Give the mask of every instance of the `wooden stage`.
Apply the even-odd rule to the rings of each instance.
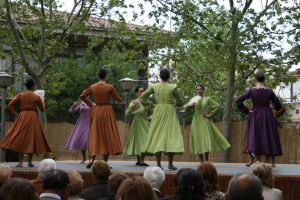
[[[273,168],[273,172],[275,177],[275,187],[283,191],[284,199],[287,200],[300,200],[300,165],[292,164],[277,164],[277,168]],[[227,186],[228,182],[232,176],[236,174],[248,172],[249,168],[243,163],[214,163],[216,167],[218,172],[219,182],[219,186],[221,191],[226,191]],[[79,161],[56,161],[57,167],[58,169],[69,170],[74,169],[80,172],[85,182],[86,187],[92,184],[94,180],[91,174],[91,170],[85,168],[85,164],[80,164]],[[118,172],[125,173],[132,175],[142,175],[145,167],[135,166],[133,161],[109,161],[109,165],[112,166],[112,173]],[[32,179],[36,178],[37,174],[37,170],[38,162],[34,162],[35,166],[34,168],[29,168],[25,167],[21,168],[15,168],[16,163],[2,163],[8,165],[13,168],[13,176],[26,177],[24,178]],[[167,162],[162,162],[163,167],[166,175],[166,179],[164,183],[161,188],[161,191],[166,194],[174,194],[175,191],[174,182],[176,171],[167,171]],[[173,164],[179,168],[196,168],[199,163],[193,162],[176,162]],[[149,160],[148,164],[155,167],[155,162]]]

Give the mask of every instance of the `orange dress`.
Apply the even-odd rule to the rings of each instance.
[[[4,150],[11,150],[16,152],[27,153],[43,153],[50,152],[51,150],[46,140],[38,115],[36,111],[36,105],[43,112],[45,109],[44,105],[40,97],[32,92],[24,92],[15,96],[12,100],[8,105],[9,111],[13,114],[17,114],[14,108],[16,104],[20,104],[20,110],[21,110],[13,124],[3,139],[0,144],[0,148]]]
[[[88,88],[82,92],[80,96],[81,100],[85,102],[88,106],[92,107],[90,111],[90,129],[88,139],[88,145],[87,149],[90,156],[100,155],[121,154],[122,152],[122,146],[120,140],[119,135],[116,124],[116,120],[114,112],[110,103],[111,97],[120,102],[121,98],[115,89],[111,84],[105,83],[97,83],[92,85]],[[86,98],[90,95],[93,95],[96,106],[92,106],[94,105]]]

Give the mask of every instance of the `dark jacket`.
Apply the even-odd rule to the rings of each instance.
[[[88,188],[83,191],[79,196],[84,199],[87,200],[95,200],[99,199],[103,197],[106,197],[108,193],[108,182],[107,178],[102,178],[104,179],[99,179],[95,184]]]

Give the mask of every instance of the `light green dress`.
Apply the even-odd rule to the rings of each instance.
[[[210,97],[202,97],[195,105],[195,112],[193,116],[191,127],[190,140],[190,151],[195,154],[202,154],[206,152],[211,152],[215,151],[224,150],[230,147],[230,145],[222,134],[215,125],[211,117],[215,115],[219,109],[219,104]],[[184,106],[185,110],[188,108]],[[206,115],[207,117],[203,116]]]
[[[153,154],[161,152],[174,153],[180,153],[184,152],[184,149],[182,133],[175,107],[175,105],[181,106],[182,102],[179,96],[177,85],[168,83],[156,83],[149,88],[142,94],[140,98],[142,102],[145,102],[151,94],[153,94],[156,102],[153,113],[147,138],[145,145],[144,152],[148,154]]]
[[[151,105],[149,102],[146,106],[146,104],[139,109],[133,112],[131,111],[133,107],[137,100],[133,100],[128,107],[126,111],[126,115],[134,115],[131,125],[128,139],[127,144],[123,152],[124,156],[140,156],[142,155],[144,146],[146,141],[150,123],[147,119],[148,115],[149,109]]]

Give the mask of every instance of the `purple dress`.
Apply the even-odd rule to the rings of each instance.
[[[82,151],[87,149],[87,144],[89,129],[90,122],[89,119],[89,113],[90,109],[89,106],[86,105],[82,103],[79,108],[80,114],[73,129],[69,138],[65,146],[66,149],[71,150],[82,150]],[[70,112],[75,112],[79,109],[75,110],[72,107],[70,108]]]
[[[248,114],[247,136],[247,143],[246,147],[249,153],[253,153],[257,155],[276,156],[282,155],[282,151],[278,132],[274,115],[270,106],[270,102],[277,111],[281,108],[281,104],[279,100],[271,89],[267,88],[251,88],[243,94],[237,98],[236,102],[238,107],[241,112]],[[250,99],[251,97],[252,105],[251,112],[243,103],[246,99]]]

